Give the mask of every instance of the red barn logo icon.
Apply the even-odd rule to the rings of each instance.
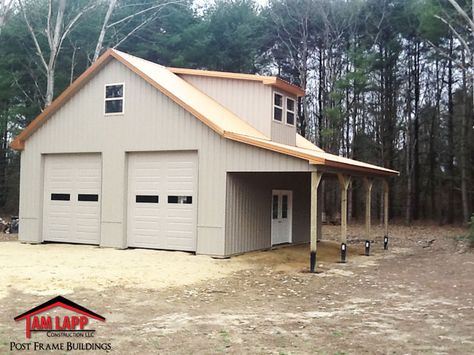
[[[26,328],[25,333],[27,338],[31,338],[31,332],[46,332],[50,331],[61,332],[95,332],[95,330],[85,328],[89,324],[89,319],[94,319],[104,322],[105,318],[98,314],[89,310],[84,307],[69,300],[61,296],[58,296],[36,307],[21,314],[14,318],[15,321],[25,320],[26,324],[25,325]],[[77,315],[53,316],[40,314],[58,307],[77,313]]]

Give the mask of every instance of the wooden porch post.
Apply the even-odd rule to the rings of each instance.
[[[389,210],[389,186],[388,182],[385,178],[383,181],[384,196],[383,201],[384,199],[384,236],[388,238],[388,230]]]
[[[316,171],[311,173],[311,204],[310,211],[311,215],[310,230],[310,272],[315,272],[316,264],[317,243],[318,227],[318,187],[320,183],[322,176],[321,172]]]
[[[341,198],[341,243],[347,244],[347,195],[348,189],[351,179],[348,175],[338,174],[339,184],[340,182]]]
[[[323,202],[324,190],[322,189],[323,190],[319,192],[317,196],[317,241],[321,241],[322,239],[322,222]],[[324,182],[321,183],[323,189]]]
[[[373,184],[373,180],[368,178],[364,178],[364,182],[366,198],[365,208],[366,210],[365,216],[366,236],[366,240],[370,240],[371,236],[371,195]]]

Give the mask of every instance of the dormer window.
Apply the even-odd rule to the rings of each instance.
[[[277,121],[282,122],[283,118],[283,95],[282,95],[278,93],[274,93],[274,104],[273,115],[273,119]]]
[[[286,123],[290,125],[294,125],[295,121],[295,100],[294,100],[290,98],[286,98]]]
[[[105,87],[105,114],[107,115],[124,114],[124,84],[106,84]]]

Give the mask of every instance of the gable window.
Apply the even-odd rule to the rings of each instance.
[[[116,114],[122,114],[124,111],[124,84],[109,84],[105,86],[105,115]]]
[[[283,116],[283,95],[276,93],[274,93],[274,102],[273,115],[273,119],[277,121],[282,122]]]
[[[295,121],[295,100],[291,99],[292,98],[287,98],[286,101],[286,123],[290,125],[294,125]]]

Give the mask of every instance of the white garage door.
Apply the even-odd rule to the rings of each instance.
[[[52,241],[91,244],[100,244],[100,202],[101,180],[101,159],[99,154],[71,154],[69,155],[49,155],[45,157],[44,178],[43,241]]]
[[[128,167],[128,246],[133,247],[139,247],[174,250],[196,251],[197,183],[197,152],[150,152],[148,153],[129,153]]]

